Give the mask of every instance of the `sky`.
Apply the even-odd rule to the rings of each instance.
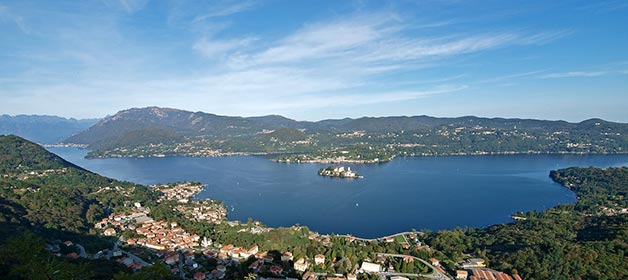
[[[468,116],[549,119],[577,122],[594,117],[619,122],[628,122],[628,0],[588,1],[458,1],[454,0],[380,1],[299,1],[285,0],[252,1],[118,0],[54,1],[0,0],[0,114],[34,114],[81,118],[100,118],[128,108],[157,106],[235,116],[283,115],[298,120],[317,120],[335,118],[371,116],[427,115],[441,117]]]

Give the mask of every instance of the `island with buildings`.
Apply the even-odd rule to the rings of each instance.
[[[332,166],[325,168],[321,168],[318,173],[319,175],[328,177],[349,178],[363,178],[363,176],[359,175],[356,171],[352,171],[350,167],[339,166],[337,167]]]

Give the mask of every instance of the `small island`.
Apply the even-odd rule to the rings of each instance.
[[[346,167],[341,166],[337,167],[332,166],[325,168],[321,168],[318,173],[319,175],[324,176],[330,177],[349,178],[363,178],[363,176],[361,176],[356,172],[351,170],[350,167],[344,168]]]

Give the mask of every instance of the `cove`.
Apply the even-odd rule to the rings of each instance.
[[[342,179],[317,176],[318,169],[329,166],[324,164],[288,164],[276,163],[259,156],[241,156],[210,158],[184,157],[85,159],[87,151],[75,148],[49,148],[50,151],[83,168],[111,178],[147,185],[179,181],[199,181],[209,186],[197,198],[209,198],[222,200],[229,210],[228,219],[245,221],[250,217],[272,227],[301,224],[321,233],[349,234],[366,238],[373,238],[413,229],[422,230],[451,229],[457,227],[482,227],[511,221],[510,214],[520,211],[543,210],[557,205],[575,202],[577,198],[571,191],[553,182],[548,176],[550,170],[574,166],[587,166],[604,167],[628,165],[628,155],[514,155],[425,157],[397,158],[388,163],[372,165],[347,164],[362,175],[364,179]]]

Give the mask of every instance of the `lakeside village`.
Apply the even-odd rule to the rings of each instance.
[[[318,172],[319,175],[328,177],[349,178],[365,178],[356,172],[352,171],[350,167],[339,166],[337,167],[332,166],[325,168],[321,168]]]
[[[127,213],[112,213],[95,224],[94,228],[104,236],[119,238],[112,248],[104,249],[93,255],[88,255],[80,244],[75,244],[70,240],[57,244],[48,244],[47,248],[61,257],[61,252],[72,251],[66,257],[75,259],[82,258],[114,260],[132,270],[157,264],[166,265],[173,275],[182,279],[206,280],[225,279],[291,279],[324,280],[388,279],[393,280],[416,279],[522,280],[517,274],[510,275],[487,268],[485,260],[470,256],[465,262],[457,263],[454,277],[446,271],[439,260],[433,257],[424,259],[414,255],[388,254],[393,251],[414,250],[430,256],[437,252],[420,241],[424,233],[412,231],[375,239],[364,239],[346,235],[321,235],[298,225],[290,228],[273,229],[263,226],[258,222],[251,222],[244,226],[239,222],[226,221],[227,210],[220,202],[209,200],[193,200],[193,196],[202,191],[203,186],[196,182],[153,186],[161,194],[160,203],[172,203],[174,210],[193,221],[235,228],[232,242],[220,244],[210,236],[202,236],[188,232],[181,224],[150,218],[151,209],[136,201]],[[296,234],[305,232],[305,239],[310,245],[304,250],[294,247],[294,251],[260,250],[277,240],[269,240],[265,234],[282,230],[290,232],[294,239]],[[356,264],[343,257],[334,257],[336,248],[355,248],[355,256],[364,256]],[[260,243],[247,246],[237,245],[238,237],[247,234],[261,237],[255,240]],[[98,191],[116,191],[115,187],[105,187]],[[389,253],[376,253],[379,248]],[[360,248],[367,252],[359,253]],[[384,248],[398,248],[392,250]]]

